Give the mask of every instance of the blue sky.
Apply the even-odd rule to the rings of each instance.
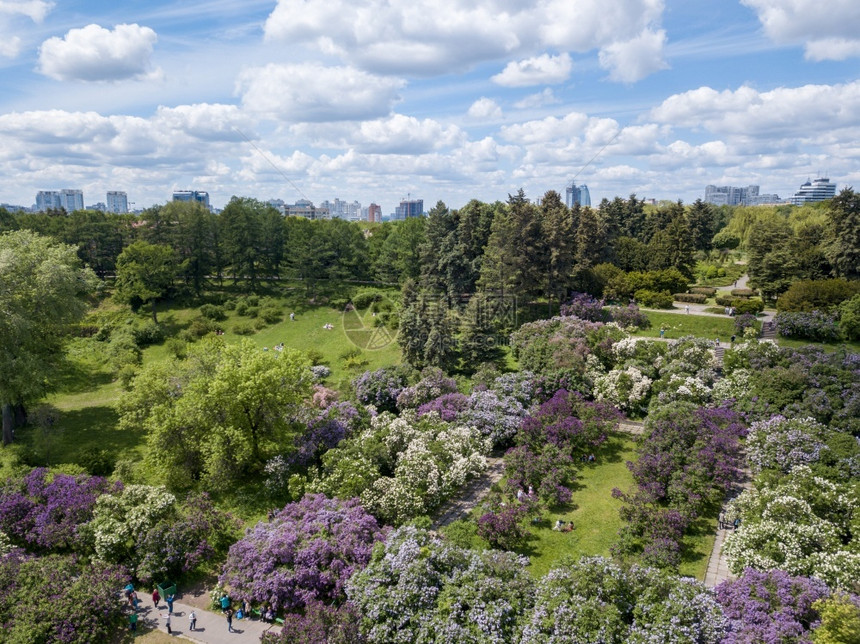
[[[825,174],[841,186],[860,186],[860,4],[854,0],[544,0],[527,4],[516,0],[221,0],[209,2],[0,0],[0,202],[31,205],[39,189],[83,188],[86,204],[104,201],[106,190],[125,190],[139,208],[168,200],[173,189],[206,189],[217,207],[234,195],[262,198],[375,201],[388,213],[406,195],[459,208],[471,198],[495,201],[522,187],[531,198],[553,189],[562,192],[571,179],[589,186],[593,200],[634,193],[643,198],[695,200],[707,184],[760,185],[763,191],[789,197],[806,178]]]

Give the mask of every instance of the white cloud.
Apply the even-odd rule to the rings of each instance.
[[[281,120],[296,122],[317,122],[371,119],[387,115],[398,98],[397,91],[406,85],[404,80],[376,76],[351,67],[328,67],[317,64],[292,64],[281,65],[272,63],[262,67],[247,69],[239,75],[238,86],[244,107],[250,111],[270,114]]]
[[[121,24],[110,30],[95,24],[91,24],[79,29],[72,29],[62,38],[54,37],[47,40],[40,47],[39,72],[57,80],[112,81],[143,77],[150,73],[150,59],[157,36],[151,28],[133,24]]]
[[[764,93],[746,86],[719,92],[707,86],[669,97],[651,112],[651,117],[658,122],[676,126],[694,128],[702,127],[716,134],[746,136],[763,141],[779,136],[790,136],[816,140],[820,135],[822,123],[830,133],[839,128],[860,126],[860,80],[842,85],[809,85],[793,88],[778,88]]]
[[[22,40],[15,32],[16,23],[18,18],[28,18],[33,22],[38,24],[42,22],[54,4],[43,0],[0,0],[0,55],[9,58],[16,58],[21,51]]]
[[[478,120],[498,120],[502,118],[503,114],[499,105],[494,101],[486,97],[482,97],[472,103],[466,115],[471,119]]]
[[[538,93],[532,94],[525,97],[521,100],[515,103],[514,106],[519,109],[528,109],[537,108],[549,105],[561,103],[560,99],[555,95],[551,88],[545,88],[544,90]]]
[[[570,55],[565,52],[557,56],[553,56],[546,54],[536,57],[510,62],[501,73],[495,75],[490,79],[497,84],[508,87],[521,87],[542,84],[553,84],[565,81],[570,75],[573,66]]]
[[[543,50],[586,52],[605,48],[617,42],[629,42],[648,29],[657,29],[663,10],[663,0],[617,0],[609,4],[602,0],[548,0],[538,3],[524,3],[511,0],[280,0],[265,23],[265,35],[269,42],[305,43],[329,55],[335,55],[369,71],[410,75],[432,75],[470,68],[479,62],[532,55]],[[526,71],[518,70],[518,62],[498,76],[505,82],[509,76],[519,85],[526,84]],[[559,56],[550,81],[535,82],[557,82],[564,69],[564,59]],[[548,73],[540,56],[532,60],[541,66],[540,74]]]
[[[653,73],[668,67],[663,58],[663,50],[666,40],[666,33],[662,30],[656,32],[646,29],[634,38],[624,42],[614,42],[602,49],[599,55],[600,66],[610,71],[610,79],[626,83],[633,83]]]
[[[587,114],[572,112],[561,118],[551,116],[540,120],[534,120],[501,128],[501,137],[512,143],[523,145],[538,143],[543,143],[560,140],[569,140],[580,136],[584,133],[589,121]]]
[[[830,0],[825,3],[815,0],[741,0],[756,12],[767,36],[778,44],[804,44],[807,58],[814,60],[839,60],[860,55],[860,40],[857,33],[857,27],[860,22],[860,4],[855,0]]]

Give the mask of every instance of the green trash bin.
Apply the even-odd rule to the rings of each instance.
[[[170,595],[176,595],[176,586],[175,582],[169,581],[158,583],[157,588],[162,598],[165,599]]]

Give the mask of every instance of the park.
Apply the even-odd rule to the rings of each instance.
[[[165,642],[178,633],[202,641],[327,642],[641,642],[846,641],[838,633],[860,634],[858,502],[860,414],[860,196],[847,189],[829,203],[800,207],[714,207],[703,203],[648,206],[634,198],[569,209],[552,190],[535,205],[520,192],[493,204],[472,201],[456,210],[439,203],[427,217],[375,225],[279,216],[257,200],[236,197],[218,216],[193,203],[157,207],[137,219],[93,213],[0,216],[0,385],[4,445],[0,453],[0,620],[20,642]],[[176,584],[176,605],[151,601],[152,589],[169,581]],[[125,601],[125,587],[134,588],[142,602]],[[818,225],[817,246],[804,232]],[[201,629],[189,632],[191,610]]]

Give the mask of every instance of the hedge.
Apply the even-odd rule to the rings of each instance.
[[[705,286],[695,286],[690,289],[690,293],[697,294],[702,294],[708,296],[713,296],[717,293],[717,288],[713,287]]]
[[[731,289],[731,295],[735,297],[750,297],[754,296],[758,293],[752,289],[744,288]]]
[[[692,303],[703,304],[708,300],[708,296],[704,294],[694,293],[677,293],[673,295],[675,301]]]
[[[637,303],[649,308],[668,309],[673,308],[673,299],[671,294],[666,291],[658,292],[645,289],[641,289],[635,292],[634,297]]]

